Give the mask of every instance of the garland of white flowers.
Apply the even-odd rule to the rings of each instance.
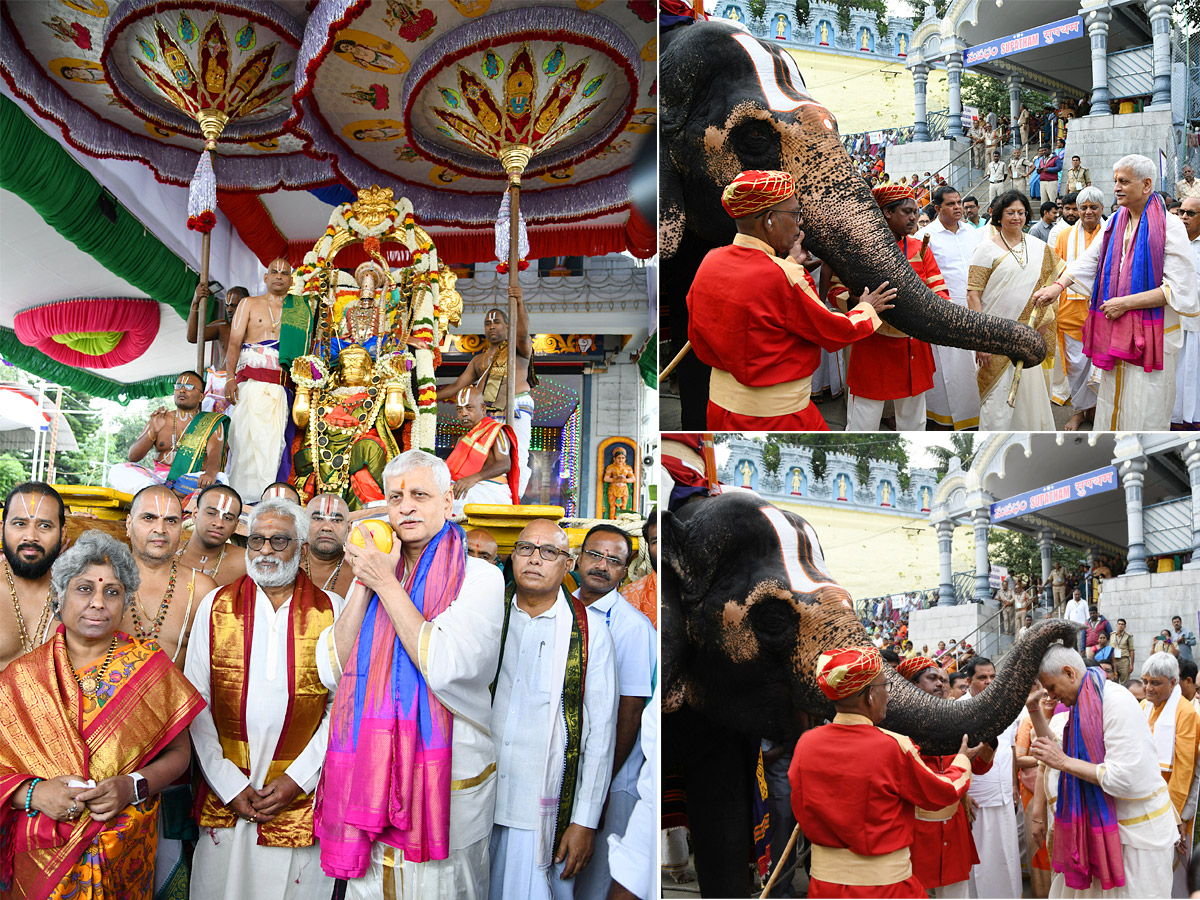
[[[441,295],[436,249],[431,240],[418,241],[412,204],[407,198],[400,197],[384,220],[368,229],[354,217],[352,204],[346,203],[334,209],[324,235],[306,255],[296,274],[306,294],[319,293],[324,303],[331,266],[329,258],[336,234],[349,231],[360,239],[377,238],[400,231],[412,259],[412,282],[413,304],[410,337],[422,342],[418,347],[387,355],[384,365],[400,377],[406,400],[416,413],[410,438],[411,445],[431,452],[435,450],[437,419],[436,383],[433,351],[440,340],[435,312]],[[303,358],[311,372],[305,372],[306,365],[293,366],[293,379],[302,386],[314,387],[327,381],[329,374],[327,365],[313,356]],[[410,368],[416,371],[417,389],[414,394],[408,372]],[[397,356],[404,364],[395,365]],[[376,355],[384,356],[381,346]]]

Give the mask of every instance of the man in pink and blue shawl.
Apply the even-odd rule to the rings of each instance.
[[[1162,198],[1153,191],[1158,167],[1146,157],[1131,154],[1114,163],[1114,195],[1120,207],[1104,224],[1102,234],[1053,283],[1034,294],[1036,304],[1050,303],[1068,286],[1090,297],[1083,333],[1084,352],[1101,375],[1094,423],[1097,430],[1149,431],[1168,430],[1176,392],[1176,370],[1183,341],[1181,318],[1200,315],[1194,262],[1186,227],[1178,217],[1167,215]]]
[[[1041,765],[1035,795],[1025,814],[1032,848],[1040,846],[1050,832],[1052,841],[1050,897],[1076,898],[1142,898],[1171,896],[1173,855],[1179,835],[1175,810],[1159,771],[1154,740],[1139,704],[1123,686],[1106,680],[1100,667],[1087,667],[1077,650],[1055,644],[1045,653],[1038,678],[1043,687],[1070,710],[1060,746],[1051,736],[1038,736],[1030,750]]]
[[[440,897],[485,898],[488,884],[488,848],[495,798],[496,757],[487,727],[491,717],[489,684],[496,670],[503,616],[503,577],[496,567],[467,555],[463,531],[451,520],[453,497],[449,471],[441,459],[424,451],[411,450],[393,457],[382,474],[389,524],[376,520],[357,524],[345,551],[356,578],[342,615],[321,636],[316,652],[329,654],[331,671],[340,675],[330,719],[329,746],[315,802],[315,832],[321,844],[321,866],[329,876],[347,880],[347,899]]]

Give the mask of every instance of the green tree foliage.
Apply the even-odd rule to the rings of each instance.
[[[851,29],[851,15],[853,10],[864,10],[874,13],[877,30],[881,37],[888,36],[888,13],[886,0],[835,0],[837,11],[837,23],[840,30],[844,33]],[[810,0],[796,0],[794,8],[795,15],[798,25],[808,25],[811,15]]]
[[[950,461],[955,458],[959,460],[964,471],[969,469],[974,459],[975,453],[976,433],[970,432],[955,432],[950,435],[951,447],[930,446],[929,450],[939,460],[935,470],[939,482],[949,472]]]
[[[766,0],[749,0],[748,4],[752,23],[761,27],[766,11]]]
[[[925,12],[925,6],[930,0],[913,0],[912,4],[915,10],[912,20],[912,26],[915,30],[924,18]],[[932,0],[932,4],[936,15],[940,17],[944,16],[950,4],[951,0]]]
[[[964,105],[978,108],[981,118],[993,112],[1000,117],[1010,117],[1010,97],[1007,85],[1003,80],[984,75],[964,73],[962,81],[962,101]],[[1022,89],[1020,96],[1022,104],[1032,113],[1041,112],[1050,101],[1049,95],[1034,90]]]
[[[5,497],[13,487],[27,480],[27,468],[17,457],[10,453],[0,454],[0,497]]]
[[[1041,557],[1037,539],[1030,534],[999,528],[990,528],[989,533],[989,558],[992,563],[1006,567],[1010,573],[1024,576],[1028,582],[1041,576]],[[1074,570],[1087,557],[1083,551],[1055,544],[1051,550],[1052,562],[1060,562],[1064,568]]]

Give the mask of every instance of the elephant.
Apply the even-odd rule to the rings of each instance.
[[[794,59],[785,51],[724,19],[679,26],[664,32],[660,72],[659,243],[662,260],[661,292],[669,309],[672,339],[681,346],[687,329],[685,297],[699,263],[710,249],[730,243],[736,227],[719,202],[722,189],[742,170],[788,170],[796,179],[805,249],[829,265],[856,296],[886,280],[899,291],[893,308],[880,314],[884,321],[909,335],[927,342],[1005,355],[1028,366],[1038,365],[1047,353],[1044,338],[1025,324],[988,316],[940,299],[917,275],[898,248],[864,179],[858,174],[840,141],[835,116],[808,93]],[[684,402],[684,430],[702,430],[706,395],[707,368],[692,356],[679,367],[679,382],[692,388]]]
[[[660,524],[662,597],[660,615],[664,765],[679,764],[685,774],[698,873],[705,893],[721,896],[744,890],[745,869],[739,865],[751,832],[743,827],[745,797],[737,783],[753,771],[753,749],[760,737],[794,746],[797,714],[815,722],[835,716],[834,707],[817,686],[815,670],[819,655],[826,650],[869,643],[864,627],[854,614],[851,595],[830,575],[816,531],[802,517],[774,506],[751,491],[733,490],[663,513]],[[954,702],[935,699],[886,666],[891,690],[887,714],[880,727],[907,735],[927,754],[953,754],[965,733],[971,744],[993,740],[1019,716],[1046,649],[1058,639],[1072,646],[1080,626],[1064,620],[1046,620],[1033,626],[1011,649],[992,684],[977,697]]]

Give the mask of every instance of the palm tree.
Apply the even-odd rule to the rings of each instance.
[[[958,459],[964,471],[969,469],[974,459],[976,436],[975,432],[956,432],[950,435],[951,441],[951,447],[929,447],[930,452],[939,460],[935,471],[939,481],[947,475],[952,459]]]

